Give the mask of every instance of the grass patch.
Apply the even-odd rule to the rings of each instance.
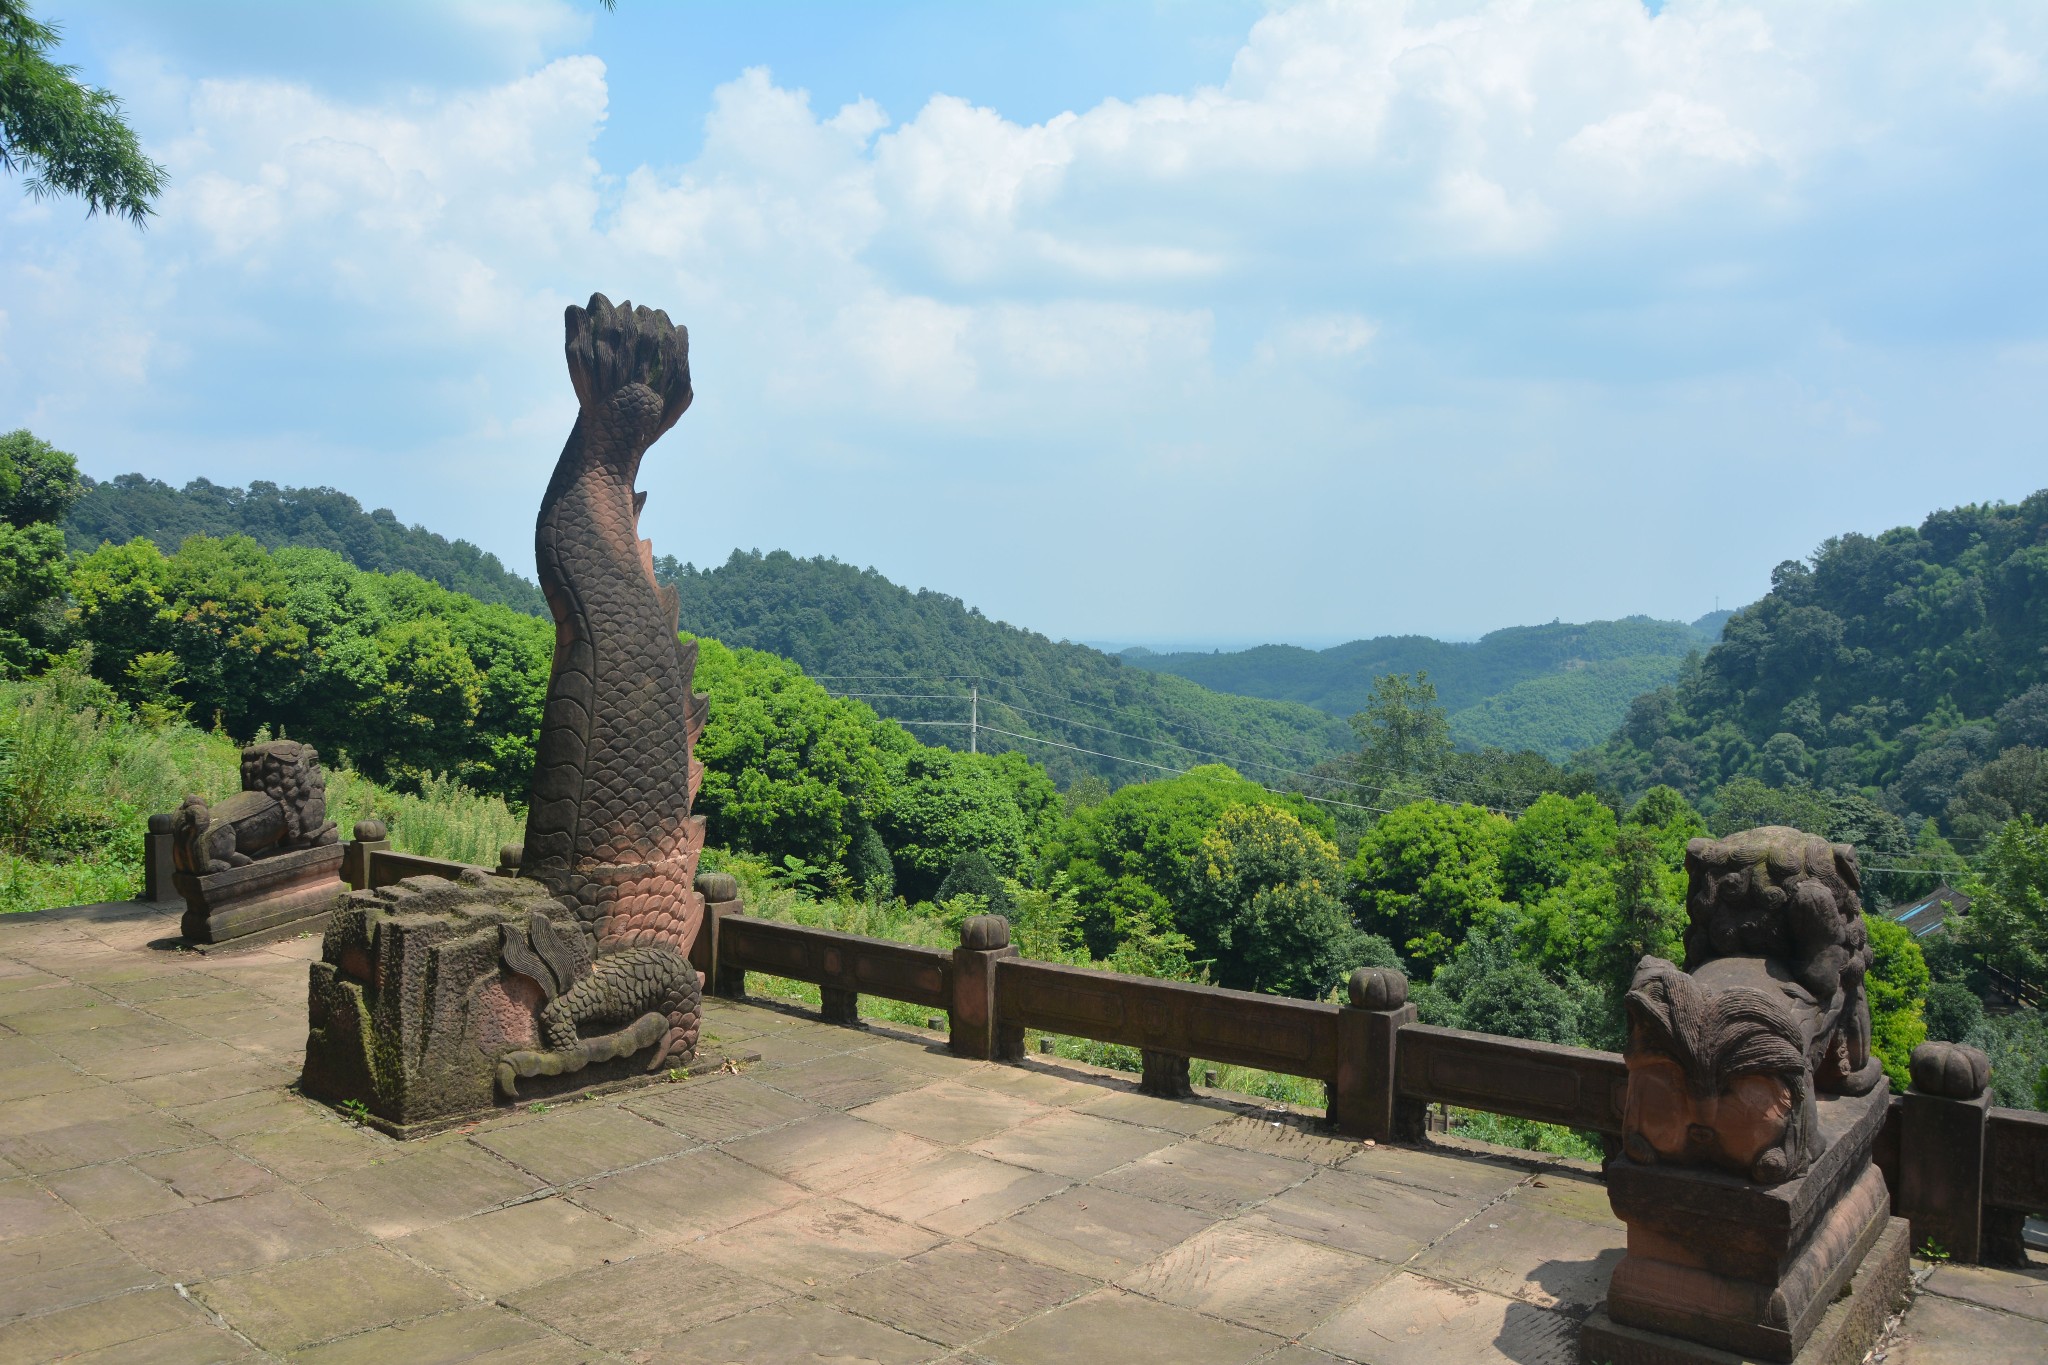
[[[1450,1115],[1450,1130],[1460,1136],[1509,1148],[1571,1157],[1597,1162],[1604,1160],[1604,1152],[1598,1135],[1551,1124],[1454,1107]]]
[[[30,681],[0,683],[0,913],[132,899],[142,888],[143,831],[149,814],[174,811],[188,794],[217,801],[240,790],[240,742],[181,722],[151,724],[76,665],[61,665]],[[447,778],[428,776],[418,795],[390,791],[339,764],[328,767],[328,813],[346,839],[356,821],[374,816],[386,820],[394,848],[427,856],[493,866],[502,845],[522,838],[524,818],[498,797],[480,795]]]

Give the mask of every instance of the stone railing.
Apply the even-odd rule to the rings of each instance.
[[[965,921],[960,947],[947,951],[749,917],[730,901],[711,904],[694,958],[711,994],[743,997],[748,971],[816,984],[827,1021],[856,1025],[861,994],[891,999],[946,1013],[951,1051],[964,1057],[1018,1061],[1027,1028],[1136,1048],[1143,1058],[1141,1089],[1161,1096],[1186,1096],[1193,1058],[1239,1065],[1321,1081],[1327,1086],[1329,1119],[1335,1130],[1361,1139],[1412,1140],[1423,1134],[1426,1105],[1440,1103],[1595,1132],[1612,1148],[1621,1133],[1628,1072],[1616,1053],[1422,1025],[1399,972],[1364,967],[1352,974],[1343,1004],[1306,1001],[1024,959],[1010,943],[1008,921],[987,915]],[[1993,1107],[1980,1078],[1947,1076],[1915,1056],[1914,1086],[1892,1100],[1877,1153],[1897,1214],[1910,1220],[1915,1249],[1936,1248],[1956,1261],[2020,1261],[2024,1217],[2048,1214],[2048,1114]],[[394,852],[381,838],[349,844],[342,873],[351,886],[384,886],[417,875],[458,876],[467,865]]]

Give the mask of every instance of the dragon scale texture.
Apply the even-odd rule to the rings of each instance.
[[[567,359],[581,408],[540,507],[536,531],[537,573],[558,631],[539,744],[520,875],[538,879],[578,916],[592,952],[591,976],[555,1003],[548,1030],[558,1047],[566,1024],[621,1021],[643,1010],[665,1012],[669,1025],[653,1064],[694,1049],[698,1031],[698,986],[687,960],[703,915],[703,898],[692,888],[705,828],[690,810],[703,773],[692,752],[706,716],[706,697],[691,690],[697,648],[679,642],[677,594],[655,582],[651,546],[638,535],[637,471],[647,448],[676,422],[691,401],[686,332],[661,311],[611,303],[601,294],[566,312]]]

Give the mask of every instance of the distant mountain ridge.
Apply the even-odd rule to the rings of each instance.
[[[357,499],[331,488],[292,488],[255,480],[245,490],[197,478],[179,489],[139,474],[125,474],[104,482],[85,479],[86,493],[74,504],[64,523],[67,542],[73,551],[90,551],[106,540],[121,545],[137,537],[149,539],[169,554],[190,535],[248,535],[269,550],[291,545],[328,550],[340,555],[359,569],[380,572],[409,572],[452,590],[536,616],[549,614],[538,585],[508,570],[497,557],[464,540],[450,540],[420,526],[406,526],[387,508],[365,512]]]
[[[1691,624],[1635,616],[1617,620],[1505,628],[1473,642],[1450,642],[1417,635],[1375,637],[1318,650],[1274,644],[1231,653],[1161,654],[1136,648],[1121,655],[1133,667],[1183,677],[1219,691],[1297,702],[1338,717],[1364,709],[1375,677],[1427,670],[1460,742],[1514,749],[1533,749],[1555,760],[1600,743],[1614,733],[1635,696],[1675,681],[1689,655],[1712,646],[1730,613],[1716,611]]]
[[[981,748],[1016,748],[1046,765],[1062,782],[1089,773],[1119,783],[1220,759],[1269,784],[1351,750],[1356,745],[1344,721],[1308,707],[1213,691],[1181,678],[1129,667],[1116,656],[999,622],[943,593],[905,589],[880,574],[825,558],[803,559],[779,552],[735,552],[726,563],[702,570],[663,556],[656,575],[678,588],[682,629],[788,657],[836,691],[860,694],[882,715],[905,721],[925,742],[968,748],[971,721],[978,721]]]

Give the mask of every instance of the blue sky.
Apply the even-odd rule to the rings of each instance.
[[[173,182],[147,232],[0,190],[0,426],[26,425],[77,454],[88,473],[332,485],[531,569],[531,516],[574,411],[560,356],[560,308],[597,290],[662,307],[691,328],[697,404],[648,459],[643,529],[660,552],[715,563],[736,547],[835,555],[1056,636],[1104,640],[1323,643],[1390,631],[1465,636],[1508,624],[1646,613],[1687,618],[1760,595],[1773,565],[1847,529],[1878,530],[1958,502],[2020,497],[2047,483],[2048,6],[1546,0],[1536,4],[830,4],[498,3],[298,5],[69,0],[39,7],[67,29],[66,58],[117,91]]]

